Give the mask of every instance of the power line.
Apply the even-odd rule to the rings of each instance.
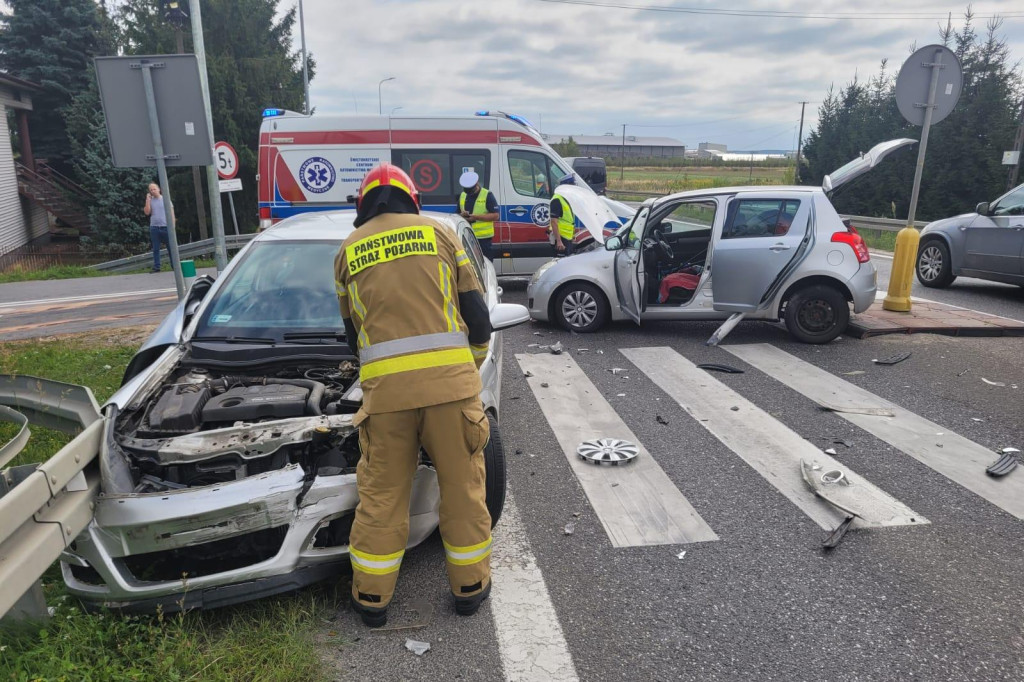
[[[723,9],[653,5],[635,5],[612,2],[599,2],[595,0],[538,0],[545,3],[584,6],[600,8],[669,13],[734,17],[750,17],[796,19],[843,20],[869,20],[873,21],[884,20],[902,21],[921,20],[933,21],[947,19],[950,12],[866,12],[862,13],[844,12],[801,12],[777,10]],[[1006,12],[1006,13],[987,15],[975,15],[976,19],[986,20],[996,18],[1007,19],[1024,18],[1024,12]]]

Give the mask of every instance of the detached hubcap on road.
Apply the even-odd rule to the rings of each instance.
[[[935,246],[928,246],[922,252],[919,259],[918,268],[920,274],[923,279],[930,282],[936,279],[940,274],[943,264],[943,257],[939,248]]]
[[[592,295],[584,291],[572,291],[563,299],[562,310],[563,317],[574,327],[583,327],[589,325],[595,320],[597,313],[597,302]]]

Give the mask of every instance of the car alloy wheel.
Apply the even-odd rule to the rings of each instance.
[[[929,282],[933,282],[938,279],[942,271],[944,263],[943,253],[936,245],[932,244],[925,247],[921,252],[918,259],[918,271],[922,280]]]
[[[588,291],[576,290],[567,294],[562,303],[561,310],[563,316],[573,328],[585,327],[593,323],[598,314],[598,302]]]

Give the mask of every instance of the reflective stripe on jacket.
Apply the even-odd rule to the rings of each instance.
[[[469,346],[467,326],[459,312],[459,292],[482,291],[477,276],[456,235],[447,225],[416,214],[382,214],[368,221],[345,240],[334,263],[342,317],[351,321],[357,333],[364,411],[369,414],[413,409],[471,397],[480,393],[481,383],[475,356],[477,349]]]
[[[572,240],[575,233],[575,220],[574,215],[568,201],[556,193],[552,198],[552,202],[558,201],[562,207],[562,216],[558,218],[558,229],[561,237],[566,240]]]
[[[493,238],[494,234],[494,222],[476,221],[471,224],[475,235],[478,239]],[[473,206],[472,214],[477,215],[487,214],[489,212],[486,205],[489,192],[486,188],[481,187]],[[459,198],[459,211],[466,211],[465,204],[467,197],[467,192],[463,191]]]

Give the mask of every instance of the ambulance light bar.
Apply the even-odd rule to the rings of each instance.
[[[265,108],[262,114],[263,118],[281,116],[285,113],[285,109],[273,108]]]

